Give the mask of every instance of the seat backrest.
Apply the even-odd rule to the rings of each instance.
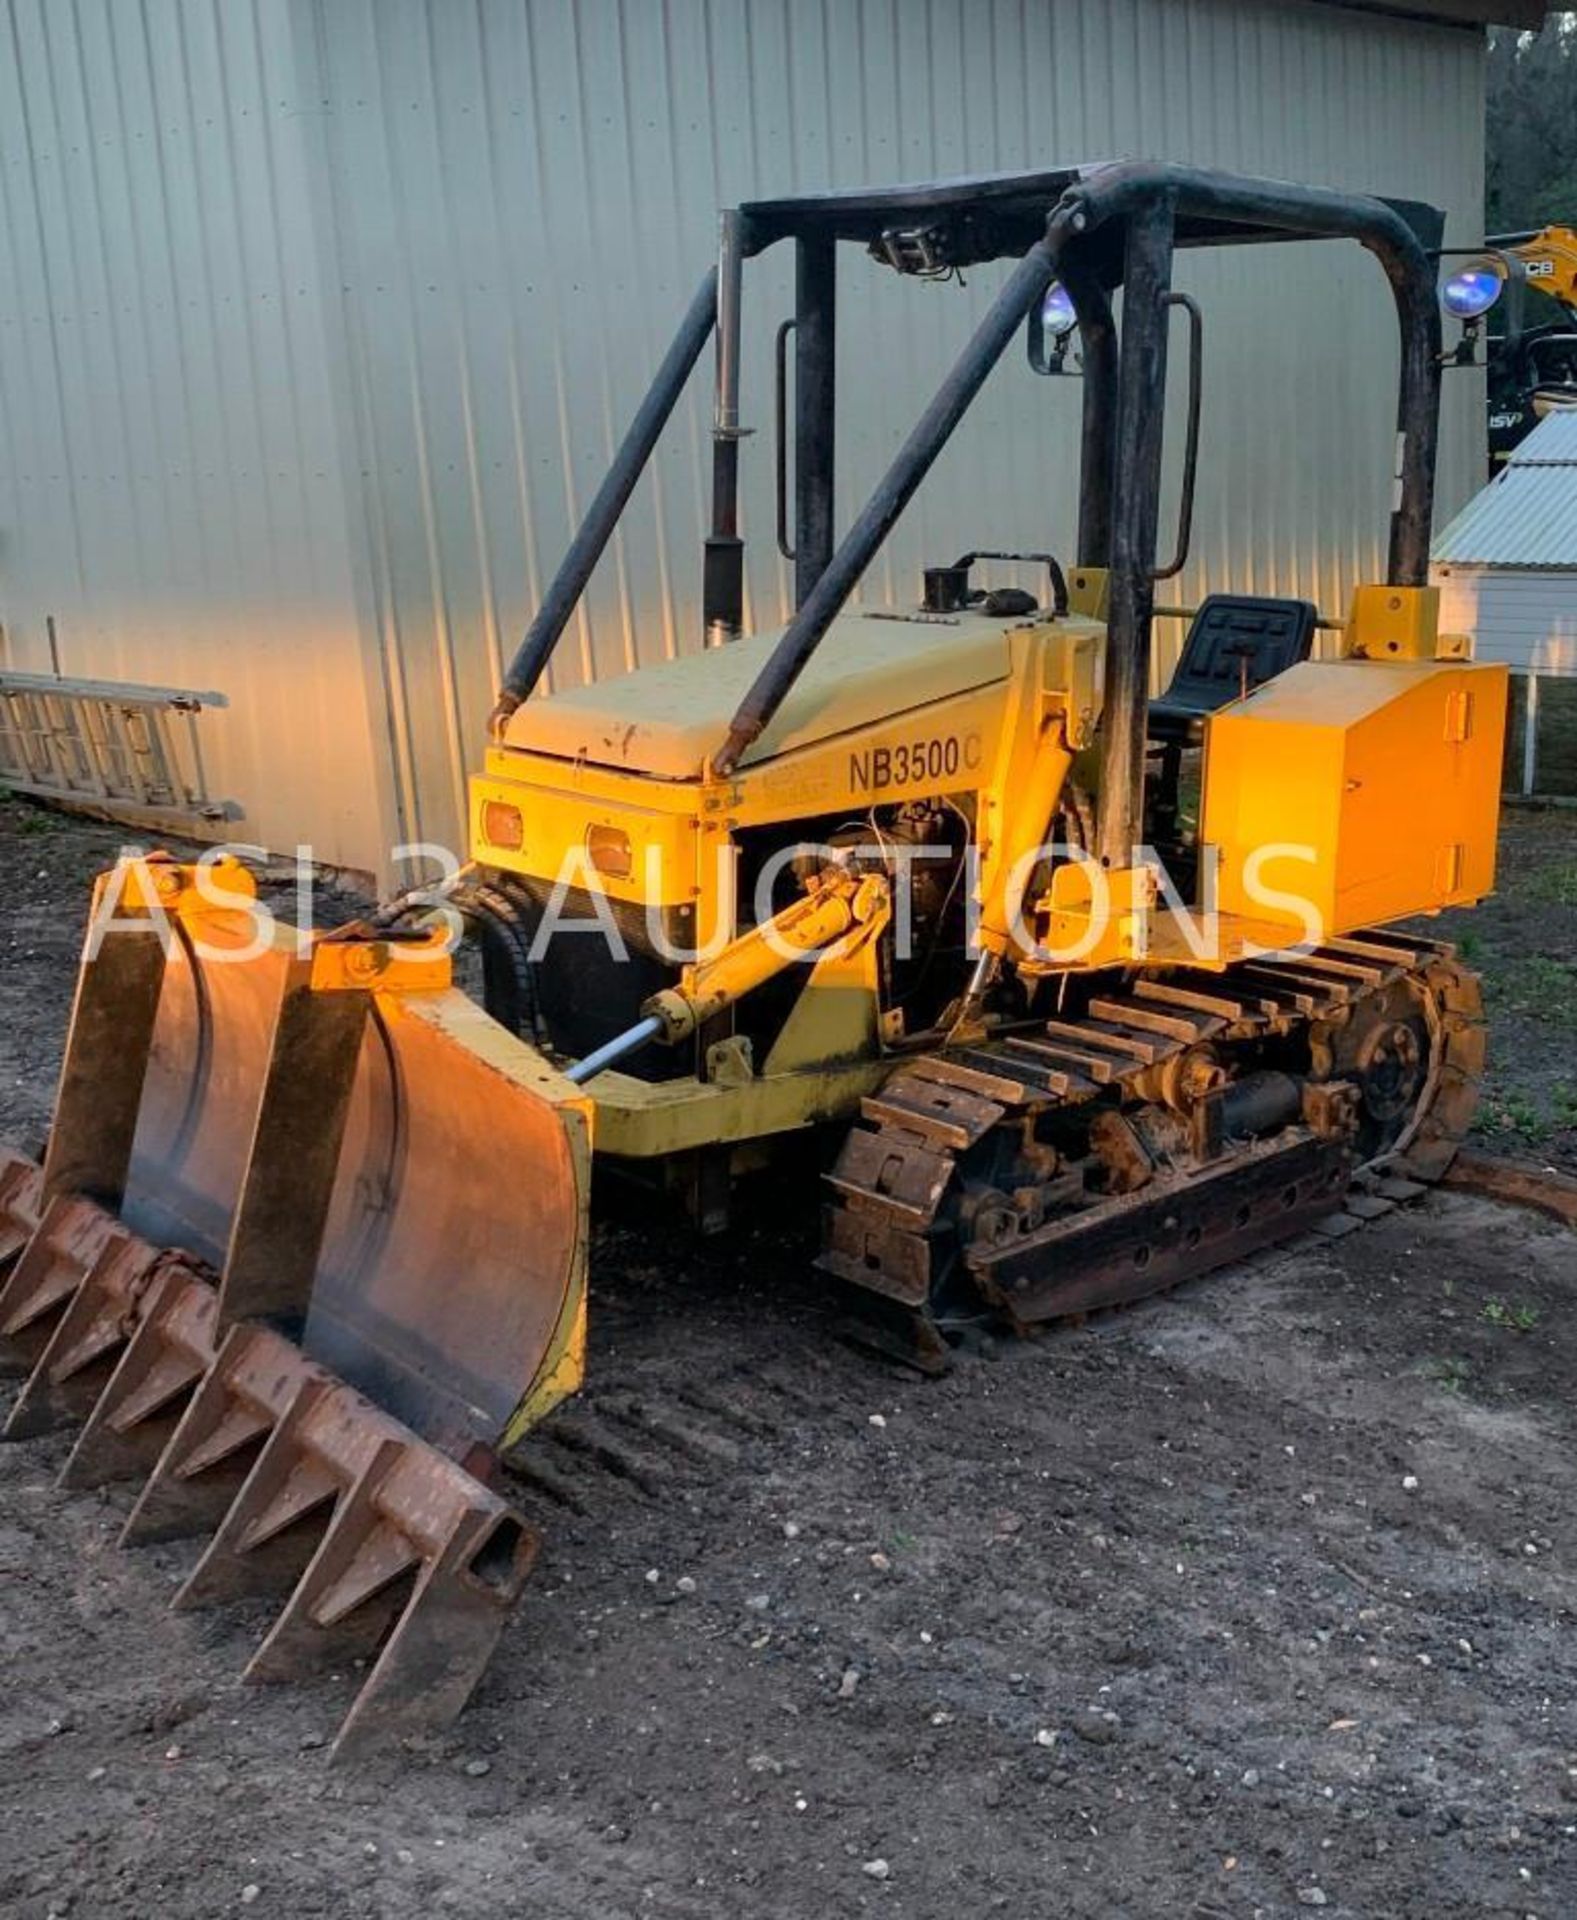
[[[1211,712],[1240,695],[1245,683],[1250,690],[1310,655],[1318,613],[1313,604],[1302,600],[1217,594],[1206,597],[1194,615],[1174,674],[1162,698],[1165,705],[1200,712]]]

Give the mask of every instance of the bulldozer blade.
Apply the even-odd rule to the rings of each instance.
[[[248,917],[220,909],[173,925],[135,1109],[130,1141],[116,1139],[84,1092],[94,1079],[79,1052],[102,1043],[103,1021],[73,1027],[45,1181],[55,1193],[57,1160],[149,1244],[182,1247],[220,1271],[220,1314],[226,1324],[263,1314],[299,1333],[305,1350],[417,1431],[458,1452],[474,1441],[503,1445],[578,1383],[589,1192],[589,1102],[541,1057],[447,983],[446,962],[403,960],[383,943],[319,942],[303,955],[293,929],[277,928],[263,949]],[[95,996],[84,986],[77,1015]]]
[[[207,1534],[207,1542],[174,1604],[184,1608],[266,1596],[281,1609],[247,1671],[252,1680],[292,1680],[320,1666],[372,1661],[335,1750],[348,1752],[452,1719],[476,1685],[533,1562],[537,1536],[488,1484],[486,1463],[581,1381],[591,1103],[544,1059],[449,986],[447,961],[374,933],[301,937],[253,918],[244,874],[227,874],[215,900],[183,867],[152,861],[115,899],[124,931],[87,943],[45,1167],[0,1154],[0,1351],[31,1370],[8,1415],[9,1437],[82,1422],[61,1480],[72,1487],[139,1482],[122,1543]]]
[[[520,1515],[465,1467],[403,1425],[271,1327],[249,1322],[222,1333],[216,1286],[183,1256],[156,1251],[85,1200],[49,1209],[35,1236],[40,1250],[29,1271],[59,1273],[58,1249],[46,1228],[75,1249],[95,1247],[13,1409],[10,1433],[38,1431],[64,1417],[87,1417],[61,1479],[76,1487],[148,1476],[123,1532],[123,1544],[211,1533],[210,1540],[172,1603],[179,1610],[259,1597],[280,1601],[281,1610],[245,1672],[252,1681],[290,1681],[366,1658],[374,1663],[332,1750],[339,1757],[448,1721],[461,1710],[484,1669],[530,1570],[539,1539]]]
[[[416,1430],[458,1446],[463,1439],[504,1446],[579,1382],[583,1349],[590,1162],[589,1102],[561,1097],[569,1083],[456,990],[375,1009],[348,1115],[341,1173],[303,1334],[305,1349]]]

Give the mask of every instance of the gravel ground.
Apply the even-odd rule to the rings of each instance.
[[[117,1549],[121,1499],[62,1496],[52,1483],[68,1437],[0,1447],[1,1913],[127,1916],[513,1914],[546,1916],[1119,1915],[1567,1916],[1577,1911],[1577,1655],[1573,1611],[1573,1236],[1532,1216],[1441,1193],[1338,1241],[1283,1251],[1131,1311],[967,1357],[941,1382],[918,1382],[837,1343],[814,1278],[770,1236],[724,1247],[608,1226],[596,1245],[591,1389],[531,1444],[524,1500],[548,1536],[536,1577],[472,1709],[451,1732],[365,1770],[330,1769],[324,1748],[355,1680],[253,1691],[238,1680],[263,1615],[166,1610],[192,1548]],[[1488,977],[1497,1049],[1481,1144],[1577,1165],[1577,817],[1515,815],[1506,826],[1502,897],[1461,925]],[[49,1108],[87,881],[118,836],[12,802],[0,807],[5,1016],[0,1022],[0,1133],[35,1144]]]

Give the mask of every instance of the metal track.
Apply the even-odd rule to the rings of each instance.
[[[1432,1183],[1447,1169],[1472,1115],[1485,1052],[1479,984],[1447,945],[1375,931],[1329,942],[1306,954],[1243,963],[1220,973],[1183,969],[1092,992],[1079,1014],[901,1064],[863,1109],[831,1172],[820,1267],[871,1295],[885,1340],[922,1366],[946,1361],[936,1319],[942,1289],[966,1279],[974,1300],[1023,1325],[1141,1297],[1313,1226],[1340,1208],[1352,1177],[1388,1174],[1415,1183]],[[1100,1192],[1088,1183],[1094,1159],[1053,1172],[1010,1230],[982,1235],[968,1217],[970,1175],[1008,1130],[1029,1141],[1052,1120],[1081,1120],[1121,1133],[1126,1113],[1181,1114],[1199,1106],[1184,1078],[1207,1061],[1244,1061],[1303,1037],[1308,1051],[1300,1116],[1259,1139],[1194,1139],[1185,1151],[1140,1159],[1127,1192],[1103,1159]],[[1426,1027],[1421,1084],[1381,1150],[1365,1157],[1341,1104],[1354,1036],[1401,1000]]]

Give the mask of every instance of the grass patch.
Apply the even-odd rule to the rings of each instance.
[[[1470,1364],[1464,1359],[1453,1357],[1442,1357],[1431,1362],[1427,1369],[1428,1377],[1448,1393],[1459,1394],[1466,1392],[1471,1380],[1472,1372]]]
[[[40,810],[29,810],[18,817],[14,823],[15,829],[21,836],[32,837],[47,836],[58,833],[63,830],[65,823],[59,816]]]
[[[1528,873],[1519,876],[1508,890],[1517,897],[1531,902],[1577,909],[1577,862],[1556,861],[1539,867]]]
[[[1503,1091],[1486,1091],[1473,1121],[1473,1130],[1482,1135],[1514,1134],[1530,1143],[1538,1143],[1547,1137],[1552,1128],[1531,1096],[1517,1088]]]
[[[1508,1303],[1497,1298],[1486,1301],[1480,1316],[1488,1324],[1500,1330],[1521,1333],[1532,1331],[1539,1321],[1539,1309],[1527,1302]]]
[[[1486,995],[1493,1009],[1526,1015],[1545,1024],[1567,1030],[1577,1030],[1577,965],[1545,955],[1526,955],[1503,962],[1485,973]]]

